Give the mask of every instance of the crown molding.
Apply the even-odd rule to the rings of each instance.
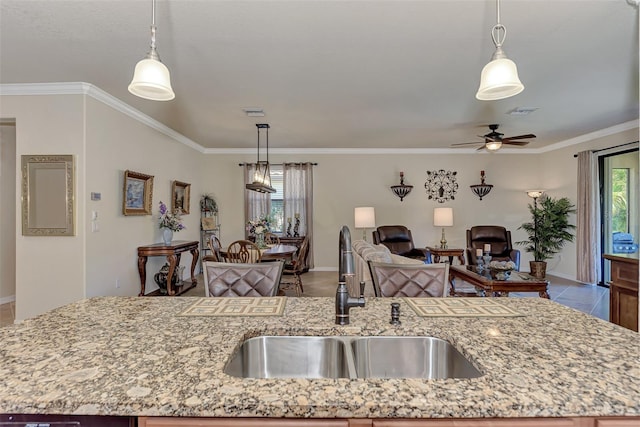
[[[0,96],[62,95],[87,95],[119,112],[120,112],[169,137],[174,140],[202,153],[205,153],[205,148],[188,138],[106,92],[92,84],[84,82],[58,82],[56,83],[5,84],[0,84]]]
[[[236,149],[232,148],[206,148],[138,110],[90,83],[82,82],[59,82],[55,83],[0,84],[0,96],[23,95],[87,95],[179,142],[203,154],[234,154],[238,155],[255,154],[255,149],[249,148]],[[463,149],[442,148],[438,149],[420,148],[270,148],[270,154],[314,154],[337,155],[398,155],[421,154],[471,154],[486,155],[525,154],[540,154],[580,144],[640,127],[640,120],[633,120],[556,143],[545,147],[534,149],[503,148],[494,153],[484,152],[478,152],[475,148]]]

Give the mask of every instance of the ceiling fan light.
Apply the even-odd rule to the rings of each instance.
[[[519,79],[516,64],[505,56],[491,61],[482,69],[480,85],[476,95],[477,100],[497,100],[507,98],[518,94],[524,90],[524,86]]]
[[[148,56],[137,63],[132,81],[128,87],[129,92],[135,95],[145,99],[157,101],[168,101],[175,98],[175,94],[171,86],[169,69],[161,62]]]
[[[487,141],[485,145],[485,148],[489,151],[495,151],[499,150],[502,146],[502,142],[500,141]]]

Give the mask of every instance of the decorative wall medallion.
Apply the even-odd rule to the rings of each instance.
[[[440,203],[450,200],[454,200],[458,187],[456,179],[457,171],[445,171],[441,169],[437,171],[427,171],[427,180],[425,183],[425,188],[429,199],[433,199]]]

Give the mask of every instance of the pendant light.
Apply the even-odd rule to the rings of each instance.
[[[175,98],[175,94],[171,86],[169,69],[160,61],[156,48],[156,40],[155,9],[156,1],[152,0],[152,12],[151,41],[150,50],[144,59],[138,62],[135,68],[133,79],[128,87],[129,92],[139,97],[150,100],[159,101],[167,101]]]
[[[506,29],[500,22],[500,0],[496,0],[497,20],[497,24],[491,29],[491,35],[496,49],[490,62],[482,69],[480,85],[476,95],[477,100],[497,100],[507,98],[516,95],[524,90],[524,86],[521,82],[518,76],[516,64],[508,58],[502,48],[506,35]],[[502,37],[499,36],[502,30]]]
[[[271,186],[270,168],[268,154],[269,145],[268,144],[268,131],[271,125],[267,124],[256,124],[258,136],[257,139],[257,156],[256,169],[254,175],[253,182],[245,185],[245,189],[262,193],[275,193],[276,189]],[[260,161],[260,129],[266,129],[266,161]]]

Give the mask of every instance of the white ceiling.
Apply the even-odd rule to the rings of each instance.
[[[498,122],[505,137],[528,133],[538,135],[527,148],[539,148],[638,119],[638,7],[633,0],[502,0],[501,15],[508,32],[503,49],[517,65],[525,91],[509,99],[489,102],[475,100],[481,70],[495,51],[489,33],[496,20],[494,0],[341,1],[315,0],[267,1],[157,0],[158,54],[171,71],[175,100],[163,103],[139,99],[126,91],[136,63],[148,52],[150,38],[151,0],[104,0],[60,1],[2,0],[0,20],[0,83],[85,82],[93,84],[207,148],[256,148],[256,123],[270,123],[270,146],[284,149],[363,148],[448,148],[452,143],[482,141],[476,136],[489,132],[485,125]],[[267,114],[262,118],[248,118],[241,109],[260,106]],[[516,107],[540,108],[529,116],[512,116],[505,114]]]

